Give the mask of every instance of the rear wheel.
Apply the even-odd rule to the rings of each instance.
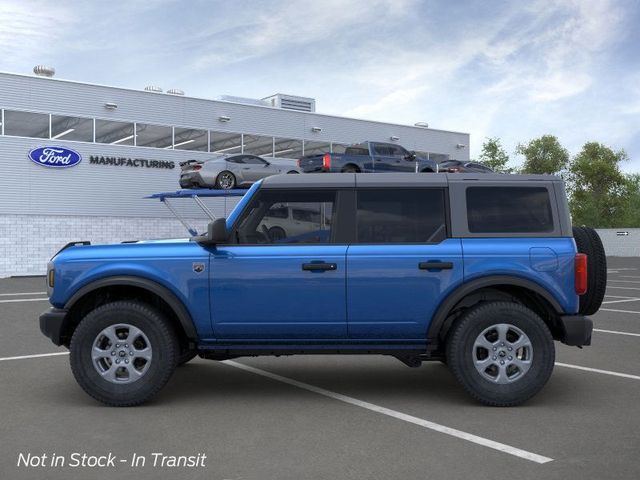
[[[342,168],[341,172],[344,173],[358,173],[359,171],[359,170],[356,166],[352,165],[346,165],[346,166]]]
[[[578,252],[583,253],[587,255],[587,273],[588,279],[586,293],[580,296],[580,300],[579,313],[586,315],[593,315],[598,311],[603,301],[606,289],[607,279],[607,267],[605,250],[601,240],[597,232],[591,227],[573,227],[573,234],[576,244]]]
[[[293,170],[289,171],[288,170],[287,174],[299,174],[300,172]]]
[[[537,314],[522,305],[511,302],[492,302],[473,307],[461,316],[451,329],[448,337],[446,353],[447,364],[455,377],[472,397],[484,404],[492,406],[513,406],[523,403],[541,390],[548,380],[554,367],[555,351],[553,339],[547,326]]]
[[[233,189],[236,184],[236,179],[233,173],[228,171],[224,171],[219,173],[217,177],[215,182],[216,188],[223,189]]]
[[[132,301],[118,301],[100,306],[88,314],[80,323],[74,332],[70,346],[70,360],[72,371],[77,381],[84,391],[97,400],[111,406],[133,406],[145,402],[158,392],[170,378],[175,368],[179,349],[177,340],[169,322],[160,312],[146,304]]]
[[[271,241],[274,242],[283,240],[287,237],[286,233],[284,229],[276,226],[277,227],[271,227],[268,231],[268,235]]]

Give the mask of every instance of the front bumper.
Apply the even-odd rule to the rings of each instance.
[[[593,323],[591,319],[581,315],[564,315],[559,318],[562,336],[559,340],[566,345],[577,346],[590,345],[593,327]]]
[[[42,313],[39,318],[41,332],[47,337],[56,345],[62,345],[64,341],[63,334],[65,330],[68,311],[66,310],[54,308],[50,308],[50,309]]]

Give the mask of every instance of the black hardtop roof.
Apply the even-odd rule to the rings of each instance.
[[[527,182],[531,183],[546,182],[563,182],[560,177],[549,175],[524,175],[489,173],[354,173],[317,173],[313,174],[291,175],[276,175],[265,178],[262,182],[262,188],[292,188],[304,186],[308,188],[353,187],[409,187],[432,186],[446,186],[452,183],[467,183],[495,185],[502,183]]]

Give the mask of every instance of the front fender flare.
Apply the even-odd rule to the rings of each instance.
[[[76,291],[65,304],[64,308],[68,311],[81,299],[88,294],[98,289],[110,286],[129,286],[142,288],[152,293],[157,295],[168,304],[175,314],[189,341],[197,342],[198,336],[193,321],[189,312],[181,300],[170,290],[154,281],[145,278],[125,275],[102,278],[91,282],[85,285]]]

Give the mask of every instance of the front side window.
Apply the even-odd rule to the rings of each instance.
[[[304,192],[292,190],[273,191],[263,190],[248,208],[240,221],[236,236],[239,244],[309,244],[330,243],[336,193],[332,191],[308,191]]]
[[[431,189],[405,189],[401,190],[383,189],[365,189],[357,191],[357,243],[383,244],[422,243],[438,243],[446,238],[446,222],[444,189],[435,188]]]
[[[473,233],[529,233],[552,232],[554,228],[549,191],[543,187],[469,187],[466,191],[466,199],[469,231]]]
[[[258,165],[264,166],[268,163],[260,157],[252,156],[244,156],[243,159],[243,163],[247,164]]]

